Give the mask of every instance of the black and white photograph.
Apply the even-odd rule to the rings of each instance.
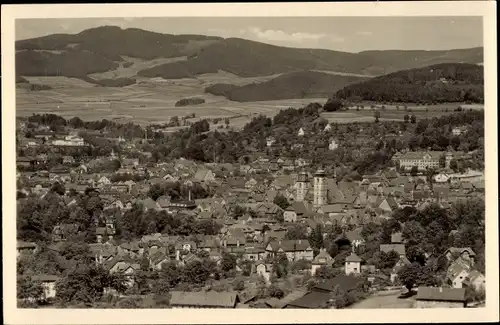
[[[498,246],[495,203],[497,190],[496,99],[496,83],[488,93],[485,80],[496,80],[495,52],[486,59],[486,20],[481,14],[375,15],[287,16],[284,2],[282,14],[246,16],[169,16],[166,8],[143,15],[108,16],[95,5],[95,15],[68,15],[11,19],[10,106],[2,105],[3,145],[13,149],[3,153],[3,173],[12,183],[3,182],[3,202],[11,207],[2,217],[9,220],[10,243],[2,249],[12,257],[13,308],[21,311],[108,310],[160,309],[165,316],[181,309],[244,309],[250,322],[252,313],[312,309],[344,309],[359,315],[372,308],[404,312],[470,312],[479,315],[498,300],[498,254],[487,255],[486,223],[494,233],[488,246]],[[6,63],[2,44],[2,71]],[[489,314],[498,316],[498,305]]]

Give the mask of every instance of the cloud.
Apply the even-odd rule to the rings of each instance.
[[[267,41],[282,42],[292,42],[297,43],[311,41],[317,41],[325,38],[329,38],[329,35],[323,34],[316,34],[304,32],[295,32],[289,33],[282,30],[271,30],[273,29],[263,30],[256,27],[248,28],[248,32],[255,37],[259,39]],[[341,40],[338,38],[332,38],[339,42]]]
[[[370,36],[374,33],[370,31],[360,31],[355,34],[357,34],[363,36]]]

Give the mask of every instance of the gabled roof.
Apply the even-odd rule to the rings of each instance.
[[[352,253],[347,257],[346,257],[345,261],[348,262],[362,262],[362,259],[354,253]]]
[[[406,251],[405,250],[405,245],[403,244],[381,244],[380,247],[380,251],[383,252],[388,253],[392,251],[394,251],[401,255],[405,255]]]
[[[313,259],[312,264],[328,265],[329,263],[333,262],[333,258],[331,256],[326,250],[322,249],[317,256]]]
[[[474,256],[476,255],[474,251],[469,247],[465,247],[459,248],[455,247],[451,247],[444,253],[450,252],[453,254],[459,254],[459,255],[465,252],[467,252],[470,254],[468,255]]]
[[[231,292],[218,292],[214,291],[202,292],[193,292],[171,291],[170,305],[175,306],[190,306],[211,307],[215,307],[234,308],[239,300],[237,293]]]
[[[435,301],[452,302],[466,302],[466,293],[465,288],[460,288],[426,287],[419,287],[417,295],[416,300]]]
[[[271,240],[266,247],[270,245],[273,252],[278,252],[280,249],[286,252],[304,251],[311,248],[308,240],[280,240],[282,241],[275,240]]]

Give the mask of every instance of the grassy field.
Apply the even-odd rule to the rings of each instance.
[[[172,116],[183,116],[195,113],[196,117],[217,118],[231,117],[231,128],[239,129],[253,117],[260,114],[272,117],[280,110],[290,107],[299,108],[312,102],[325,103],[328,98],[310,98],[238,103],[231,101],[221,96],[215,96],[204,92],[204,88],[210,84],[224,82],[239,84],[263,81],[271,77],[243,78],[224,72],[208,74],[189,79],[163,80],[165,79],[139,79],[137,84],[121,88],[96,87],[78,79],[62,77],[32,77],[26,78],[34,83],[50,85],[53,89],[44,91],[32,91],[16,89],[16,112],[18,116],[28,116],[34,113],[54,113],[69,118],[77,116],[85,120],[93,120],[106,118],[124,122],[131,121],[142,124],[168,122]],[[450,112],[459,104],[447,104],[424,107],[413,105],[407,107],[413,112],[406,112],[401,104],[398,108],[387,104],[383,110],[379,104],[377,108],[381,114],[380,120],[402,120],[405,114],[414,114],[419,118],[439,116],[446,113],[445,108]],[[374,121],[372,103],[364,103],[364,108],[321,114],[331,122]],[[174,107],[177,100],[189,97],[199,97],[205,99],[205,104],[181,107]]]
[[[34,92],[17,88],[16,95],[17,116],[28,116],[34,113],[55,113],[65,117],[78,116],[85,120],[92,120],[105,118],[117,120],[124,122],[131,121],[143,124],[168,122],[172,116],[183,116],[195,113],[197,117],[217,118],[230,117],[238,117],[231,121],[231,127],[239,128],[249,121],[254,115],[263,114],[267,116],[272,116],[281,109],[291,107],[299,108],[313,101],[325,102],[327,98],[313,99],[303,99],[246,103],[239,103],[230,101],[223,97],[205,93],[204,89],[209,83],[228,82],[241,84],[261,81],[266,78],[242,78],[226,73],[200,75],[195,79],[181,79],[171,80],[155,79],[139,80],[137,84],[121,88],[92,87],[84,82],[77,79],[61,77],[42,77],[32,78],[33,82],[46,84],[52,86],[52,90]],[[174,107],[178,100],[190,97],[202,97],[206,102],[200,105],[180,107]]]
[[[415,301],[413,297],[402,299],[398,298],[400,291],[398,290],[397,292],[393,292],[381,293],[375,294],[366,299],[359,302],[351,306],[350,305],[350,309],[362,309],[385,308],[397,308],[395,309],[404,308],[412,308]]]
[[[370,122],[374,121],[374,114],[375,110],[380,112],[380,121],[403,121],[405,115],[415,115],[417,119],[437,117],[447,114],[451,114],[459,105],[455,103],[448,104],[442,104],[425,106],[407,105],[408,111],[404,110],[403,105],[397,107],[394,105],[384,105],[386,109],[381,109],[380,105],[373,109],[368,104],[358,110],[355,108],[351,108],[347,111],[331,112],[323,112],[322,116],[331,122],[341,123],[346,122]]]

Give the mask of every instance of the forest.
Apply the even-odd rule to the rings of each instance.
[[[484,103],[484,88],[483,67],[478,65],[461,63],[447,63],[422,68],[399,71],[345,87],[334,94],[333,98],[344,99],[349,99],[354,97],[369,101],[397,103],[414,103],[431,104],[453,102]]]

